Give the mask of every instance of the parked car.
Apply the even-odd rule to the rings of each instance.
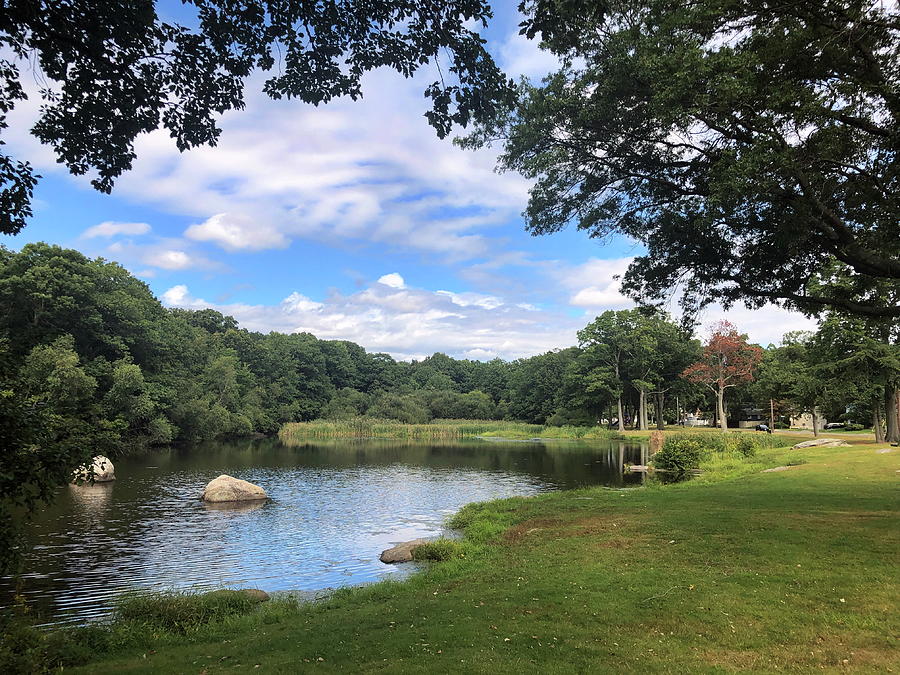
[[[763,423],[762,423],[755,426],[754,429],[758,431],[764,431],[768,433],[772,433],[772,431],[768,426],[767,424]]]
[[[832,423],[827,423],[824,425],[824,429],[828,430],[829,429],[835,429],[844,428],[845,424],[841,422],[830,422]]]

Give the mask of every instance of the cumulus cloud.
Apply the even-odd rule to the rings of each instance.
[[[194,261],[186,252],[179,250],[158,250],[146,254],[142,259],[144,263],[151,266],[169,270],[182,270],[187,269],[195,265]]]
[[[201,254],[190,249],[190,243],[179,239],[159,238],[147,244],[138,244],[128,241],[116,241],[105,248],[104,253],[130,267],[146,266],[151,269],[144,269],[137,275],[145,277],[155,277],[155,270],[182,271],[192,269],[214,270],[225,268],[222,264],[212,260]]]
[[[561,287],[570,293],[568,300],[570,305],[589,310],[621,309],[632,306],[634,303],[620,292],[620,277],[626,270],[632,258],[618,258],[608,259],[592,258],[582,264],[573,266],[569,265],[551,268],[550,274]]]
[[[126,235],[135,236],[147,234],[152,230],[149,224],[141,222],[130,222],[104,221],[104,222],[86,229],[81,236],[86,239],[100,237],[105,237],[107,238],[119,235]]]
[[[202,223],[189,226],[185,232],[187,238],[199,241],[207,241],[215,243],[224,249],[233,251],[242,249],[257,250],[286,247],[289,240],[280,232],[266,223],[245,215],[230,213],[219,213],[212,216]]]
[[[390,273],[382,276],[378,279],[378,283],[396,289],[401,289],[405,287],[405,282],[402,276],[398,273]]]
[[[334,293],[322,302],[316,302],[299,293],[293,293],[277,304],[217,304],[191,295],[186,285],[175,285],[161,295],[165,305],[197,309],[209,307],[236,317],[243,327],[256,331],[309,332],[322,339],[349,339],[374,352],[387,352],[399,359],[423,358],[437,351],[464,358],[487,359],[498,357],[512,359],[531,355],[573,344],[580,322],[560,314],[520,307],[497,298],[493,300],[468,294],[393,286],[378,282],[353,294]]]
[[[527,199],[528,182],[515,174],[495,174],[496,150],[473,151],[462,150],[446,140],[440,140],[422,116],[426,108],[421,92],[436,74],[424,72],[408,80],[381,69],[363,78],[364,100],[338,99],[318,108],[293,101],[273,101],[258,92],[259,80],[249,84],[246,110],[226,114],[222,119],[223,133],[217,146],[197,148],[181,155],[165,132],[155,132],[137,139],[135,168],[119,180],[116,193],[202,219],[183,233],[192,240],[210,242],[229,250],[260,250],[283,247],[298,237],[329,243],[361,242],[429,253],[443,259],[465,260],[491,253],[490,240],[482,231],[517,218]]]

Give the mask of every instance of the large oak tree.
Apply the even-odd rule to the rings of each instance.
[[[539,85],[521,84],[518,104],[465,141],[472,145],[502,140],[501,166],[535,180],[526,213],[527,227],[534,234],[552,233],[572,224],[598,238],[619,232],[644,243],[648,252],[636,258],[624,278],[624,289],[637,299],[649,303],[665,300],[674,287],[683,291],[683,304],[688,311],[713,301],[759,306],[769,301],[815,314],[830,308],[861,316],[900,318],[900,207],[897,153],[900,142],[900,13],[893,4],[859,0],[823,0],[819,2],[773,2],[769,0],[699,0],[687,3],[670,0],[567,1],[525,3],[530,13],[522,32],[543,38],[545,46],[560,56],[565,66]]]

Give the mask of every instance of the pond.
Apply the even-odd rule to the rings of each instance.
[[[116,461],[116,482],[63,488],[55,502],[37,514],[27,534],[30,547],[19,591],[51,622],[79,622],[108,614],[118,593],[133,589],[184,590],[251,587],[271,591],[307,591],[368,582],[409,573],[415,565],[387,566],[378,560],[381,551],[401,541],[444,534],[443,521],[466,503],[592,485],[621,486],[640,483],[641,475],[623,474],[623,463],[642,463],[641,444],[620,441],[564,442],[514,442],[508,441],[414,442],[383,440],[316,441],[289,447],[271,439],[221,443],[149,452]],[[264,486],[272,500],[233,508],[212,508],[197,499],[205,484],[222,472]],[[9,603],[13,589],[11,579],[0,580],[3,604]]]

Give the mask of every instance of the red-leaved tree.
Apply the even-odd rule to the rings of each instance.
[[[727,321],[721,321],[713,325],[713,331],[706,345],[700,360],[686,368],[682,376],[692,382],[704,384],[717,395],[717,410],[720,427],[723,431],[727,430],[727,422],[724,405],[724,395],[727,388],[736,386],[741,383],[753,380],[754,373],[763,356],[763,351],[760,347],[748,343],[746,335],[740,334],[734,325]]]

